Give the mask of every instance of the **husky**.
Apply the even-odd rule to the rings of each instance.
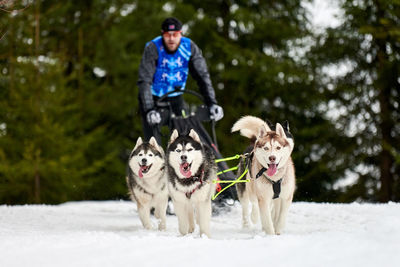
[[[216,186],[212,183],[212,179],[216,178],[217,168],[214,155],[209,147],[202,143],[197,133],[192,128],[188,135],[180,135],[176,129],[172,132],[167,150],[168,186],[170,196],[174,206],[174,210],[178,218],[179,229],[180,235],[185,235],[189,233],[193,233],[195,228],[194,219],[194,215],[196,212],[196,221],[200,229],[200,235],[206,234],[210,238],[210,223],[212,210],[211,205],[211,198],[215,191]]]
[[[246,175],[250,182],[244,184],[238,183],[237,188],[238,196],[242,206],[243,227],[249,227],[248,212],[249,202],[252,202],[252,207],[251,218],[253,223],[256,223],[259,215],[261,216],[262,230],[268,234],[281,234],[284,228],[289,207],[292,202],[295,189],[295,171],[293,162],[291,156],[294,146],[294,141],[289,129],[288,123],[284,128],[281,124],[277,123],[273,132],[266,122],[256,117],[250,116],[244,116],[232,126],[232,132],[240,131],[241,135],[251,139],[253,144],[246,150],[250,155],[246,162],[241,162],[239,172],[242,173],[247,164],[249,171]]]
[[[143,142],[140,136],[137,140],[136,144],[129,157],[128,168],[128,174],[126,178],[127,184],[132,201],[136,202],[140,219],[145,229],[151,229],[152,227],[150,217],[151,209],[154,208],[154,214],[157,219],[159,219],[158,230],[166,230],[166,211],[168,203],[167,173],[165,166],[165,154],[163,149],[157,143],[156,139],[153,137],[147,142]]]

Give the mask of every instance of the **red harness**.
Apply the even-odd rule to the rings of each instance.
[[[200,181],[200,184],[191,191],[190,192],[186,192],[185,194],[188,199],[190,199],[193,193],[199,189],[203,184],[204,170],[203,168],[201,171],[201,172],[200,176],[193,176],[189,179],[195,179]]]

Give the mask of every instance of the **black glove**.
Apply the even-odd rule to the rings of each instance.
[[[146,116],[148,124],[152,126],[157,124],[161,122],[161,117],[159,112],[155,110],[152,110],[148,112]]]
[[[223,109],[221,106],[214,104],[209,108],[210,112],[210,118],[213,120],[217,121],[223,118],[224,114]]]

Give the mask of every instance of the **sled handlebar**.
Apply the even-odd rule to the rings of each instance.
[[[165,106],[165,102],[164,102],[166,98],[172,94],[176,93],[180,93],[183,94],[188,93],[193,95],[200,99],[204,104],[204,98],[200,93],[190,90],[182,90],[179,88],[174,89],[176,90],[167,93],[162,96],[156,101],[156,105],[159,106]]]

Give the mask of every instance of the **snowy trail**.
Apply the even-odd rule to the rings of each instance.
[[[71,202],[54,206],[46,205],[0,206],[0,266],[165,266],[255,266],[337,266],[396,266],[400,260],[400,203],[378,204],[334,204],[294,203],[290,208],[286,230],[281,236],[267,236],[261,230],[260,222],[249,229],[241,229],[241,211],[240,204],[236,203],[231,210],[212,217],[211,226],[212,239],[200,238],[197,228],[195,234],[183,237],[178,234],[177,218],[171,215],[167,219],[167,231],[163,232],[143,230],[139,219],[135,204],[127,201],[109,201],[105,202]]]

